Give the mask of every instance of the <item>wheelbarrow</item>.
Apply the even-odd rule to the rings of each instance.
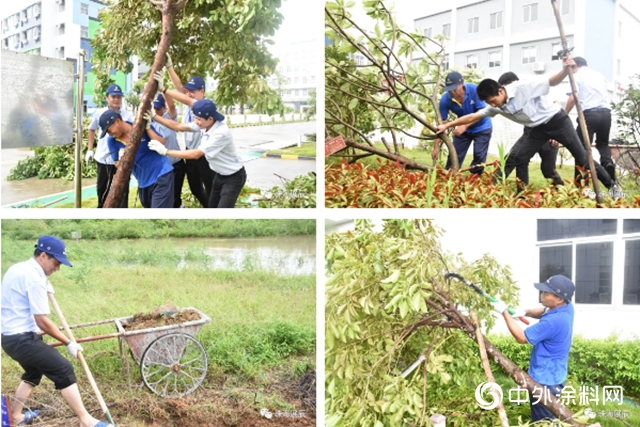
[[[70,329],[75,329],[112,323],[116,326],[117,333],[81,338],[76,339],[78,343],[90,342],[118,337],[120,350],[120,357],[126,361],[129,384],[131,384],[129,360],[124,351],[125,344],[129,347],[130,353],[140,367],[140,372],[144,385],[152,392],[164,397],[179,397],[187,395],[196,390],[204,380],[207,372],[208,362],[206,351],[195,336],[204,324],[212,321],[209,317],[195,308],[188,307],[181,310],[192,310],[200,314],[200,319],[176,324],[137,330],[128,330],[123,327],[133,321],[133,316],[84,323],[70,326]],[[61,346],[60,341],[49,345],[53,347]]]

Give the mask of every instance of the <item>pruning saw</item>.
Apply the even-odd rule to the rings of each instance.
[[[445,275],[445,279],[449,280],[449,279],[453,278],[457,279],[462,282],[469,286],[475,291],[482,296],[488,298],[492,302],[499,302],[496,298],[490,295],[485,292],[475,284],[456,273],[449,273]],[[523,317],[519,318],[519,320],[528,325],[531,323]],[[506,309],[511,315],[516,314],[514,310],[510,308]]]

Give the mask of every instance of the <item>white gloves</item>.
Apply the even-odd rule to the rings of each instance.
[[[67,349],[70,355],[71,355],[77,359],[78,357],[78,351],[82,352],[84,350],[83,349],[78,343],[74,341],[70,341],[66,346]]]
[[[92,150],[87,150],[85,157],[85,162],[88,163],[89,163],[90,160],[94,159],[94,151]]]
[[[155,117],[157,115],[156,114],[153,108],[150,108],[143,116],[147,121],[146,125],[146,129],[148,129],[151,127],[151,123]]]
[[[526,316],[526,310],[522,308],[515,308],[517,309],[512,309],[514,310],[514,314],[512,314],[512,317],[518,319]]]
[[[53,287],[50,282],[47,281],[47,293],[49,293],[54,294],[55,292]]]
[[[169,53],[166,53],[166,68],[174,67],[170,56]]]
[[[156,140],[150,140],[148,144],[150,150],[154,151],[163,156],[166,156],[168,150],[160,141]]]
[[[124,155],[125,149],[123,148],[121,149],[119,149],[118,154],[118,158],[121,159]]]
[[[164,89],[164,71],[158,71],[154,73],[154,78],[158,83],[158,92],[163,93]]]
[[[495,302],[492,302],[493,307],[493,311],[500,315],[502,315],[507,309],[508,308],[506,304],[503,302],[499,300]]]
[[[153,108],[151,108],[145,113],[144,113],[143,117],[147,120],[146,127],[147,130],[150,129],[152,121],[156,115],[156,114]]]

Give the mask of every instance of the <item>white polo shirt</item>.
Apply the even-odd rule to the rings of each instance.
[[[105,137],[98,139],[97,145],[95,151],[94,159],[99,163],[104,164],[114,164],[114,160],[112,159],[108,149],[107,140],[109,135],[105,133]],[[96,131],[96,138],[99,138],[102,131],[99,125],[99,120],[102,114],[109,109],[107,106],[96,111],[93,116],[92,121],[89,127],[90,130]],[[132,113],[121,108],[120,111],[116,111],[120,114],[123,121],[133,123],[135,119]]]
[[[477,112],[484,117],[495,117],[498,113],[519,124],[529,127],[535,127],[547,122],[556,114],[561,110],[561,106],[551,101],[545,96],[549,93],[550,87],[548,77],[524,82],[522,81],[516,81],[506,86],[507,100],[505,104],[499,108],[495,108],[488,105],[483,109]]]
[[[610,109],[610,105],[608,97],[607,84],[606,78],[599,72],[585,66],[580,68],[578,72],[574,74],[577,88],[578,96],[580,100],[583,111],[595,108],[603,108]]]
[[[40,328],[36,324],[34,315],[48,315],[50,311],[47,293],[48,281],[42,267],[32,258],[26,261],[16,264],[9,268],[2,279],[1,292],[1,334],[8,335],[29,332],[41,332]]]
[[[194,123],[190,123],[189,126],[194,132],[199,131],[202,135],[199,150],[203,151],[211,169],[217,173],[227,176],[239,171],[243,166],[242,158],[238,153],[233,142],[232,134],[225,121],[220,122],[215,122],[211,128],[207,131],[203,131]]]
[[[201,141],[201,136],[202,136],[201,132],[186,132],[184,136],[185,136],[185,149],[198,149],[200,145]],[[187,107],[186,115],[185,119],[185,123],[190,124],[194,122],[194,116],[191,107]],[[195,127],[199,130],[197,126]]]

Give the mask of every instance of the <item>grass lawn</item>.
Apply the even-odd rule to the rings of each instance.
[[[301,147],[295,146],[279,150],[272,150],[268,151],[268,154],[286,154],[293,155],[304,156],[317,157],[317,145],[314,141],[313,143],[306,142],[301,144]]]
[[[246,418],[259,419],[259,410],[263,407],[273,411],[299,409],[305,405],[292,391],[309,369],[315,369],[316,309],[315,274],[286,276],[260,269],[258,262],[243,271],[213,269],[204,247],[195,246],[185,250],[174,247],[175,240],[156,239],[84,240],[69,242],[68,251],[73,268],[64,267],[49,278],[56,291],[55,296],[69,324],[73,324],[129,316],[139,312],[149,313],[154,307],[171,302],[180,307],[195,307],[212,318],[196,336],[205,349],[209,362],[206,379],[197,391],[182,399],[165,399],[137,386],[142,382],[138,367],[131,359],[133,388],[128,388],[126,369],[121,363],[117,338],[83,343],[87,361],[107,403],[116,404],[110,410],[118,425],[145,426],[204,425],[209,422],[219,425],[241,425]],[[68,426],[70,411],[47,379],[32,394],[27,406],[47,410],[45,420],[54,419],[50,426]],[[28,259],[33,253],[33,241],[2,239],[2,274],[14,263]],[[22,371],[19,365],[2,353],[2,392],[13,396]],[[72,359],[87,408],[98,408],[79,363]],[[75,329],[76,338],[112,333],[115,324]],[[316,424],[308,410],[306,422],[303,426]],[[51,319],[59,325],[57,317],[52,313]]]

